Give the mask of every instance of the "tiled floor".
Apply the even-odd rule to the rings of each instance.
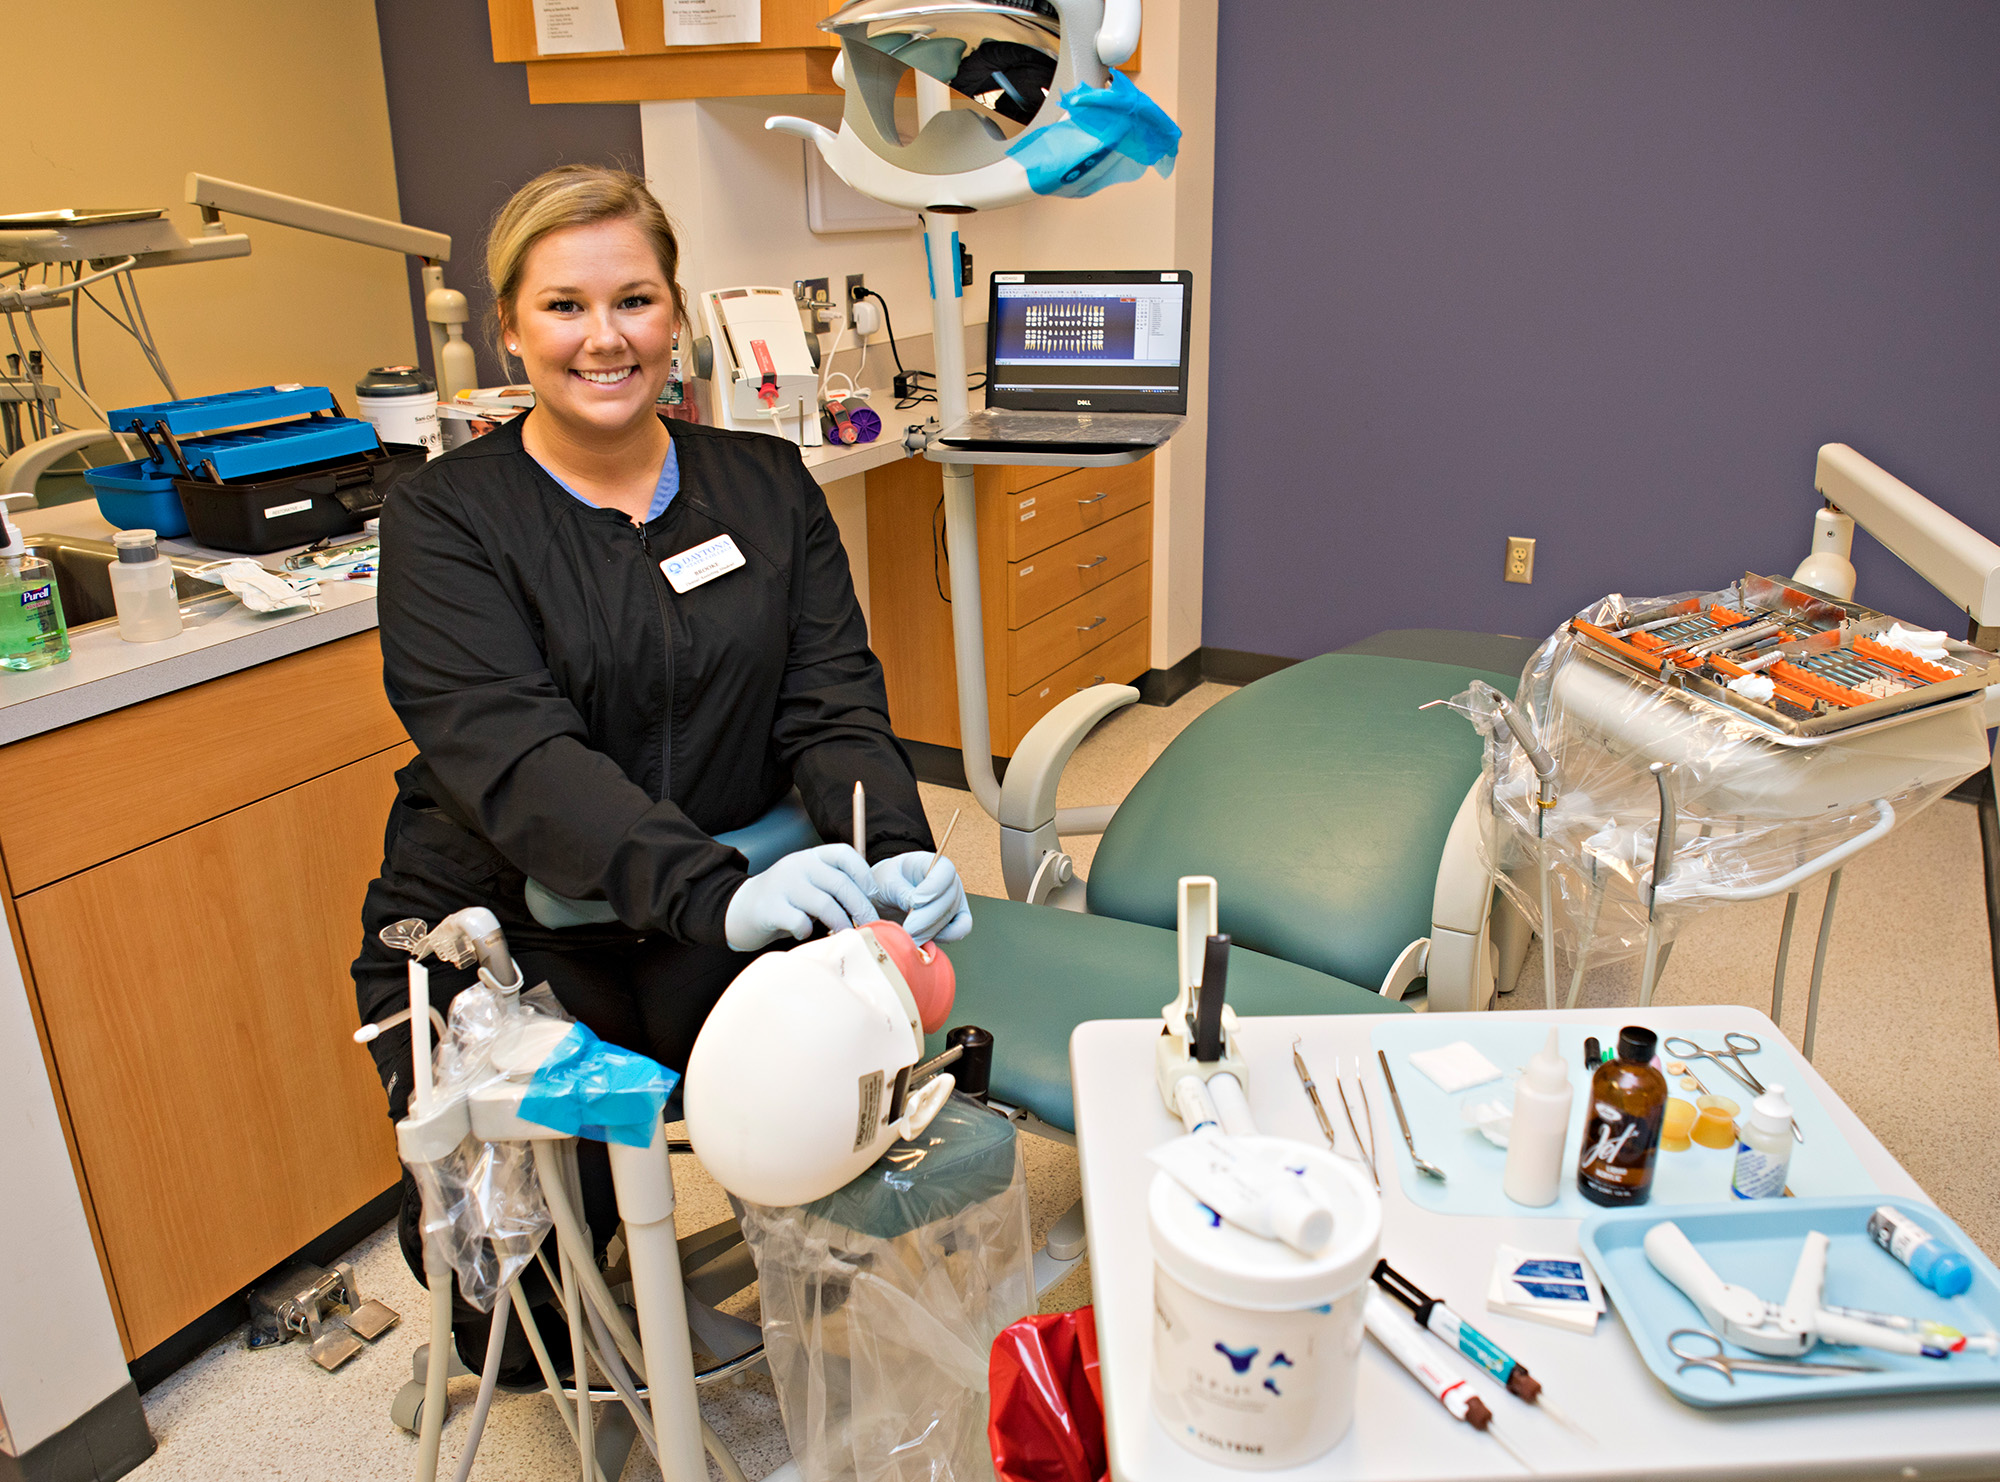
[[[1976,822],[1970,806],[1944,801],[1850,864],[1832,939],[1819,1031],[1816,1065],[1936,1200],[1991,1254],[2000,1254],[2000,1043],[1985,926]],[[413,1465],[415,1442],[388,1422],[389,1403],[410,1372],[410,1353],[423,1340],[424,1298],[387,1230],[363,1242],[353,1254],[363,1288],[402,1311],[405,1322],[336,1375],[322,1374],[298,1346],[253,1355],[233,1336],[148,1394],[145,1403],[160,1451],[134,1475],[144,1482],[400,1477]],[[1767,1009],[1780,906],[1776,902],[1722,911],[1700,919],[1680,940],[1656,999],[1662,1003],[1743,1003]],[[1181,728],[1229,691],[1205,684],[1168,709],[1133,707],[1108,720],[1078,751],[1062,785],[1063,804],[1116,802]],[[488,1425],[477,1476],[513,1479],[573,1477],[576,1465],[553,1409],[539,1396],[502,1396]],[[704,1392],[703,1410],[756,1482],[788,1458],[770,1383],[760,1375],[742,1375]],[[925,786],[925,803],[935,830],[964,808],[951,849],[970,890],[1001,895],[997,828],[964,793]],[[1077,1160],[1067,1147],[1026,1140],[1035,1238],[1078,1196]],[[1820,887],[1803,903],[1783,1023],[1795,1041],[1801,1031]],[[723,1199],[691,1158],[675,1167],[684,1233],[720,1219]],[[1611,1006],[1631,1002],[1637,977],[1629,961],[1592,970],[1581,1003]],[[447,1470],[461,1446],[474,1380],[458,1379],[444,1449]],[[1531,955],[1519,988],[1498,1007],[1528,1010],[1542,1005],[1540,957]],[[1062,1310],[1089,1300],[1086,1262],[1049,1294],[1046,1310]],[[625,1472],[629,1480],[658,1475],[642,1453]],[[1074,849],[1087,874],[1092,840]]]

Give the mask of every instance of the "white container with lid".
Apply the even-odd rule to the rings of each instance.
[[[1183,1447],[1211,1461],[1243,1469],[1270,1470],[1308,1463],[1337,1444],[1353,1422],[1366,1286],[1379,1252],[1381,1201],[1359,1170],[1321,1149],[1284,1139],[1257,1136],[1230,1139],[1238,1155],[1301,1177],[1335,1212],[1332,1237],[1312,1256],[1223,1221],[1164,1171],[1155,1176],[1147,1202],[1155,1264],[1152,1403],[1159,1422]]]
[[[432,460],[444,451],[438,415],[438,399],[432,379],[416,366],[405,365],[374,367],[356,386],[357,415],[373,425],[379,438],[385,443],[423,446]]]

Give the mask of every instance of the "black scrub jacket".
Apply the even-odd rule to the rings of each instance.
[[[494,907],[517,950],[563,952],[667,938],[706,960],[724,950],[724,911],[748,873],[744,857],[712,836],[754,822],[796,785],[822,838],[850,839],[853,783],[866,784],[869,860],[933,846],[909,760],[890,730],[881,666],[872,654],[835,522],[793,444],[776,437],[673,422],[681,481],[670,507],[642,529],[618,511],[584,504],[559,486],[522,447],[523,417],[437,459],[392,491],[383,514],[379,608],[386,694],[420,752],[402,772],[388,827],[383,875],[371,888],[356,989],[364,1022],[400,1007],[397,960],[376,952],[372,934],[396,914],[444,913],[453,901]],[[563,896],[608,901],[623,925],[550,933],[534,926],[520,894],[526,877]],[[745,564],[682,593],[671,588],[662,561],[727,535]]]

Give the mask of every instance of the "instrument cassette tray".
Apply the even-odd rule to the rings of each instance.
[[[1883,641],[1897,620],[1875,610],[1830,596],[1796,581],[1747,573],[1729,588],[1634,608],[1600,624],[1576,617],[1567,625],[1584,655],[1643,684],[1741,717],[1795,744],[1911,718],[1930,707],[1975,695],[2000,681],[2000,657],[1969,644],[1947,639],[1943,658],[1927,658]],[[1730,688],[1730,682],[1757,673],[1771,681],[1772,695],[1764,701]]]

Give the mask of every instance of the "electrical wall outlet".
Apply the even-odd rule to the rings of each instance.
[[[1513,583],[1532,583],[1536,539],[1528,537],[1507,537],[1504,580]]]
[[[846,291],[844,298],[846,321],[851,331],[854,327],[854,306],[859,300],[858,290],[864,286],[864,274],[847,274],[845,279]]]
[[[808,315],[807,326],[809,333],[817,333],[827,328],[827,317],[834,309],[830,296],[830,279],[822,277],[803,280],[794,280],[795,301],[802,314]]]

